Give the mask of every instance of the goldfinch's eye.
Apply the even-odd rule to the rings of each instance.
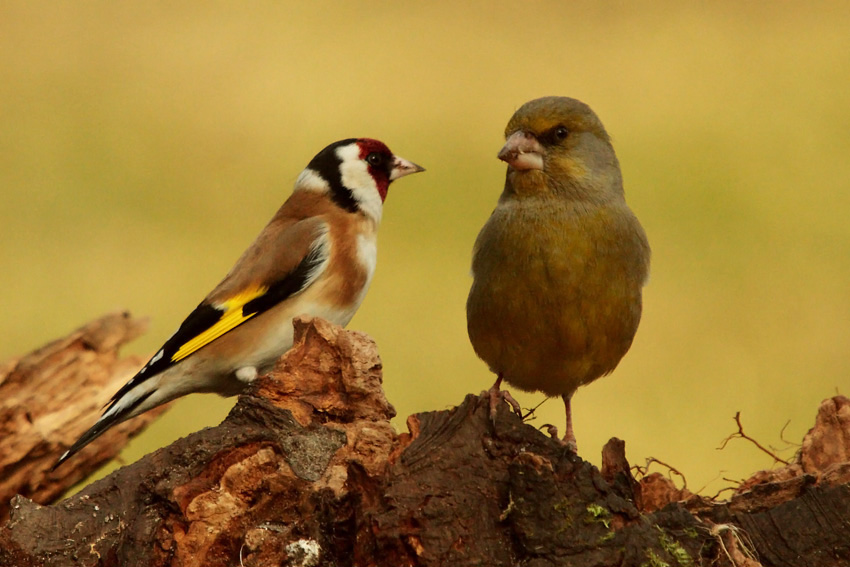
[[[562,126],[558,126],[554,131],[553,135],[556,141],[562,141],[568,137],[570,131],[566,127]]]
[[[367,163],[368,163],[372,166],[376,166],[376,167],[381,165],[385,162],[386,158],[383,154],[375,152],[369,154],[366,158]]]

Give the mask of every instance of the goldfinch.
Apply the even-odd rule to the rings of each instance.
[[[563,441],[575,452],[576,444],[571,415],[571,399],[577,388],[611,372],[629,349],[639,324],[642,307],[642,289],[648,277],[650,250],[643,228],[625,202],[621,171],[609,137],[597,115],[584,103],[567,97],[546,97],[527,102],[516,111],[505,129],[506,143],[497,156],[508,164],[505,186],[495,210],[478,235],[473,252],[472,270],[474,278],[467,302],[468,335],[475,351],[498,377],[489,393],[493,416],[500,397],[513,400],[499,391],[502,380],[525,391],[540,391],[549,396],[562,396],[566,411],[566,433]]]
[[[112,397],[101,418],[62,455],[54,469],[112,426],[174,399],[193,392],[212,392],[227,396],[238,394],[260,374],[270,369],[278,358],[293,345],[292,317],[304,314],[321,317],[343,326],[349,322],[366,294],[376,266],[376,236],[388,188],[393,181],[425,169],[392,153],[383,142],[365,138],[337,141],[319,152],[298,177],[291,195],[216,288],[189,315],[147,364]]]

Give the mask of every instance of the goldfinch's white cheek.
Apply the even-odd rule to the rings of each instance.
[[[368,170],[367,164],[360,157],[360,149],[357,143],[337,148],[337,154],[340,160],[340,172],[342,185],[354,191],[360,188],[372,188],[377,191],[374,180]]]
[[[355,144],[341,147],[337,150],[337,154],[341,160],[340,171],[342,185],[348,188],[362,211],[372,218],[376,223],[380,223],[382,211],[382,200],[375,181],[369,172],[367,163],[360,158],[360,148]]]

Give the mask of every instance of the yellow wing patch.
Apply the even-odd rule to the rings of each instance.
[[[256,312],[245,316],[242,309],[246,303],[266,293],[266,286],[247,290],[236,295],[224,302],[216,306],[222,313],[220,319],[213,325],[181,346],[172,357],[172,362],[177,362],[185,358],[254,316]]]

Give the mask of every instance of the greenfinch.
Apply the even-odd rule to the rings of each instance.
[[[516,405],[508,393],[499,391],[502,380],[520,389],[563,398],[566,411],[565,444],[576,451],[570,401],[577,388],[611,372],[630,348],[641,317],[643,288],[649,273],[650,248],[642,226],[626,203],[619,164],[606,129],[589,106],[572,98],[552,96],[529,101],[515,112],[505,130],[506,143],[497,156],[508,164],[505,186],[494,211],[481,230],[474,245],[472,265],[473,281],[467,303],[468,334],[475,351],[498,377],[489,394],[492,415],[502,397]]]

